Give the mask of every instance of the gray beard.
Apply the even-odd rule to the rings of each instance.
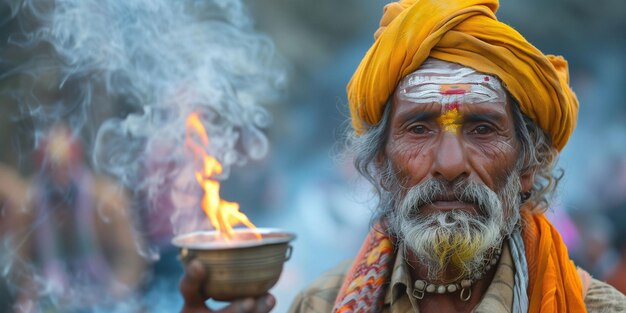
[[[479,210],[478,214],[471,214],[465,211],[457,210],[420,215],[419,208],[425,204],[430,203],[446,190],[446,184],[434,179],[412,187],[402,198],[397,191],[388,195],[388,203],[399,203],[386,211],[386,217],[390,233],[395,236],[404,248],[411,250],[428,272],[428,279],[432,281],[452,280],[480,275],[494,248],[500,248],[504,238],[512,233],[520,218],[519,208],[521,203],[520,195],[521,189],[518,172],[516,171],[509,175],[504,186],[496,193],[484,185],[473,182],[465,181],[455,184],[453,190],[456,197],[461,201],[477,203]],[[451,268],[457,277],[444,277],[444,273]]]

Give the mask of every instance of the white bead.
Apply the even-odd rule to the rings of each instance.
[[[471,285],[471,280],[462,280],[461,283],[461,287],[464,288],[469,288]]]
[[[436,288],[435,285],[431,284],[430,284],[426,287],[426,291],[430,293],[431,293],[435,292]]]
[[[448,284],[447,291],[451,293],[452,293],[456,291],[457,290],[457,286],[453,284],[449,285]]]
[[[446,290],[446,287],[443,285],[441,285],[437,287],[437,293],[442,294],[444,294]]]

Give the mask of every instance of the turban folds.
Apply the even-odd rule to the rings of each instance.
[[[567,62],[560,56],[545,55],[525,40],[517,31],[496,19],[495,14],[498,7],[498,0],[402,0],[385,6],[384,13],[372,47],[368,51],[358,67],[347,87],[347,91],[353,126],[357,134],[361,134],[366,128],[379,122],[387,102],[402,78],[417,69],[429,57],[461,64],[481,72],[498,76],[525,114],[538,124],[550,137],[554,146],[561,151],[575,127],[578,110],[578,100],[569,86]]]

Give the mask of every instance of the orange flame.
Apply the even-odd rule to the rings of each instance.
[[[250,222],[246,215],[239,211],[239,204],[234,202],[229,202],[221,199],[219,195],[220,182],[216,180],[213,177],[222,173],[222,165],[213,157],[207,154],[205,149],[209,144],[209,138],[198,114],[194,112],[187,117],[186,123],[185,146],[193,153],[196,166],[201,165],[202,169],[195,171],[195,177],[198,183],[202,188],[204,192],[201,204],[203,210],[218,233],[227,241],[234,237],[233,227],[237,225],[242,224],[253,230],[255,236],[260,239],[261,235],[255,231],[256,227]]]

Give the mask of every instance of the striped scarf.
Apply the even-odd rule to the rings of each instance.
[[[392,270],[394,259],[394,253],[393,244],[390,238],[378,230],[375,226],[368,235],[344,281],[338,295],[334,311],[335,313],[354,312],[377,312],[381,308],[386,290],[383,286],[389,279]]]

